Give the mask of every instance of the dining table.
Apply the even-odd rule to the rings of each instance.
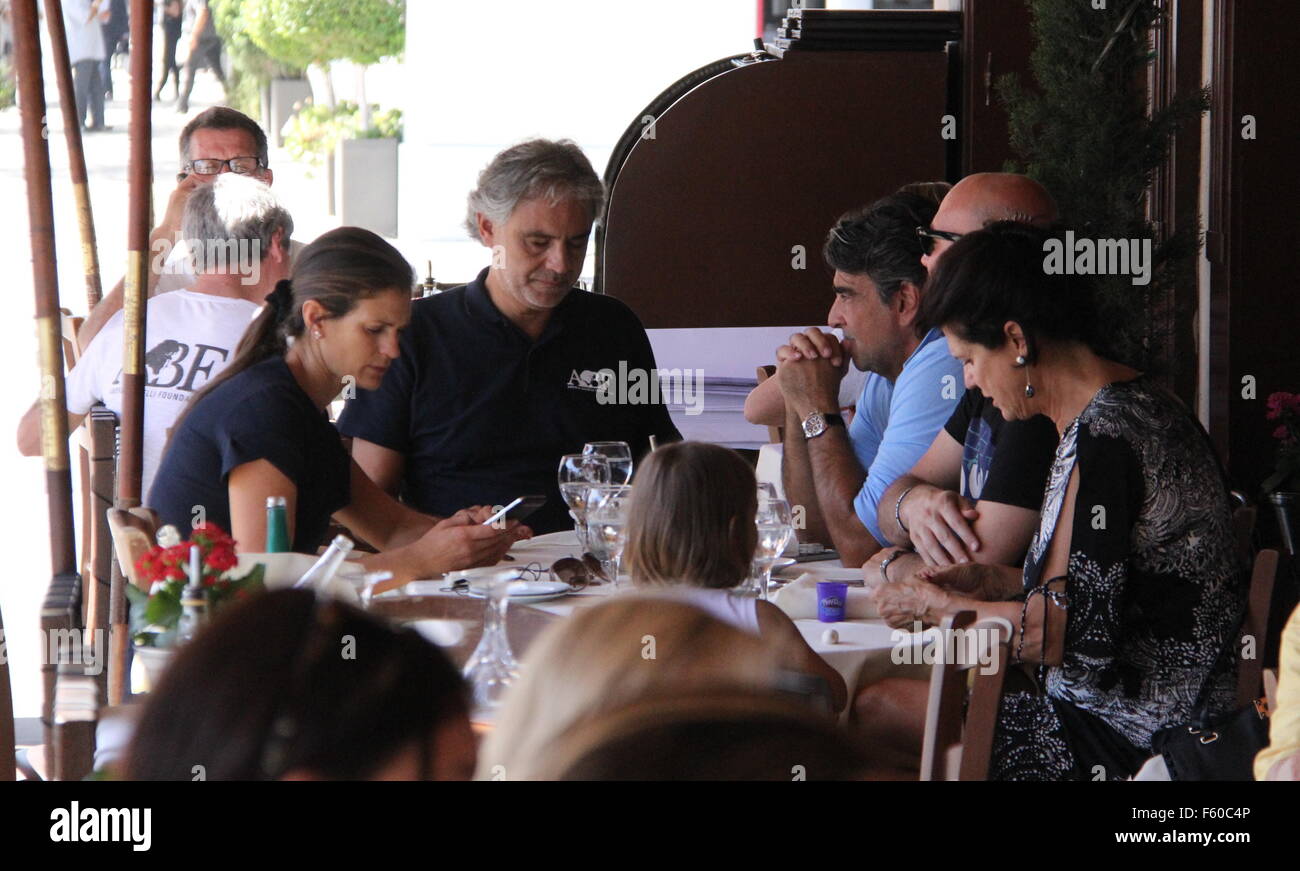
[[[886,677],[928,678],[932,667],[925,662],[924,650],[937,629],[914,632],[891,628],[881,618],[868,616],[826,623],[809,614],[806,599],[801,609],[785,602],[782,595],[772,595],[773,602],[787,612],[808,645],[842,675],[851,694]],[[457,572],[443,579],[417,580],[372,598],[370,611],[413,626],[444,648],[455,663],[464,664],[480,638],[485,600],[453,585]],[[513,651],[518,658],[541,631],[578,610],[634,589],[630,579],[623,575],[617,585],[604,582],[545,601],[531,601],[525,605],[510,603],[506,626]],[[562,558],[583,555],[572,530],[541,535],[516,543],[498,567],[545,579],[550,566]],[[862,584],[861,569],[845,567],[837,558],[784,565],[773,573],[774,587],[798,581],[805,586],[820,580]],[[865,589],[852,588],[851,596],[865,596]]]

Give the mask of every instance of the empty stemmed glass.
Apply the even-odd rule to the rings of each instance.
[[[587,495],[592,484],[606,484],[610,482],[610,467],[605,457],[593,454],[567,454],[561,457],[558,473],[559,490],[575,521],[575,533],[582,551],[589,550],[586,540],[587,512]]]
[[[508,587],[518,577],[518,573],[506,570],[488,578],[483,588],[486,601],[482,635],[478,644],[466,663],[462,672],[471,690],[474,707],[479,710],[491,710],[499,705],[506,690],[519,677],[519,667],[511,649],[507,632]]]
[[[626,442],[618,441],[587,442],[583,448],[583,454],[604,457],[609,465],[610,473],[609,482],[616,484],[628,484],[632,478],[633,470],[633,462],[630,447]]]
[[[626,538],[626,521],[632,493],[632,486],[613,484],[593,486],[588,496],[588,530],[587,541],[590,552],[601,561],[602,567],[613,584],[617,587],[621,560]]]
[[[758,575],[758,596],[765,599],[771,582],[771,569],[784,551],[794,534],[791,510],[785,500],[775,496],[774,488],[765,484],[759,486],[756,517],[757,541],[755,564],[760,571]]]

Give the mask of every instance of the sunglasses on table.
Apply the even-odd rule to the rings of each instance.
[[[965,234],[961,234],[938,230],[925,226],[918,226],[915,231],[920,240],[923,251],[927,255],[933,252],[935,239],[940,239],[952,242],[959,240]]]
[[[254,156],[238,156],[228,159],[201,158],[186,162],[184,166],[184,172],[193,172],[200,175],[211,175],[220,173],[225,168],[237,174],[253,174],[258,170],[265,167],[261,160]]]
[[[541,580],[544,575],[551,580],[568,584],[575,591],[581,590],[590,585],[598,585],[609,580],[598,559],[588,552],[580,558],[570,556],[559,559],[548,569],[544,568],[541,563],[532,563],[517,570],[519,580]],[[461,594],[469,594],[469,579],[460,578],[452,582],[450,586],[443,588],[443,592],[455,592]]]

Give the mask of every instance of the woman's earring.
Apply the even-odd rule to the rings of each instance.
[[[1035,394],[1035,389],[1029,381],[1029,375],[1026,370],[1026,384],[1024,393],[1026,398],[1033,398]],[[1024,355],[1017,355],[1014,362],[1015,368],[1023,368],[1027,366],[1027,361]]]
[[[1015,359],[1015,363],[1016,367],[1023,367],[1027,364],[1026,358],[1022,355],[1018,355]]]
[[[312,334],[314,339],[319,340],[322,338],[322,334],[319,329],[315,329]]]

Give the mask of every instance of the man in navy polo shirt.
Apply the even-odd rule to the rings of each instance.
[[[491,263],[471,284],[413,303],[411,321],[401,340],[401,357],[393,363],[377,391],[359,391],[337,422],[341,433],[353,437],[353,458],[376,483],[422,512],[442,516],[473,504],[499,505],[525,494],[545,494],[548,503],[526,521],[539,534],[572,526],[556,482],[560,455],[580,452],[585,441],[626,441],[638,457],[648,449],[651,435],[661,443],[681,438],[662,403],[610,401],[641,394],[601,389],[603,370],[651,373],[657,365],[641,323],[627,306],[613,298],[572,289],[584,260],[592,224],[603,202],[604,186],[579,148],[571,141],[532,140],[503,151],[485,168],[469,198],[466,226],[471,236],[493,251]]]

